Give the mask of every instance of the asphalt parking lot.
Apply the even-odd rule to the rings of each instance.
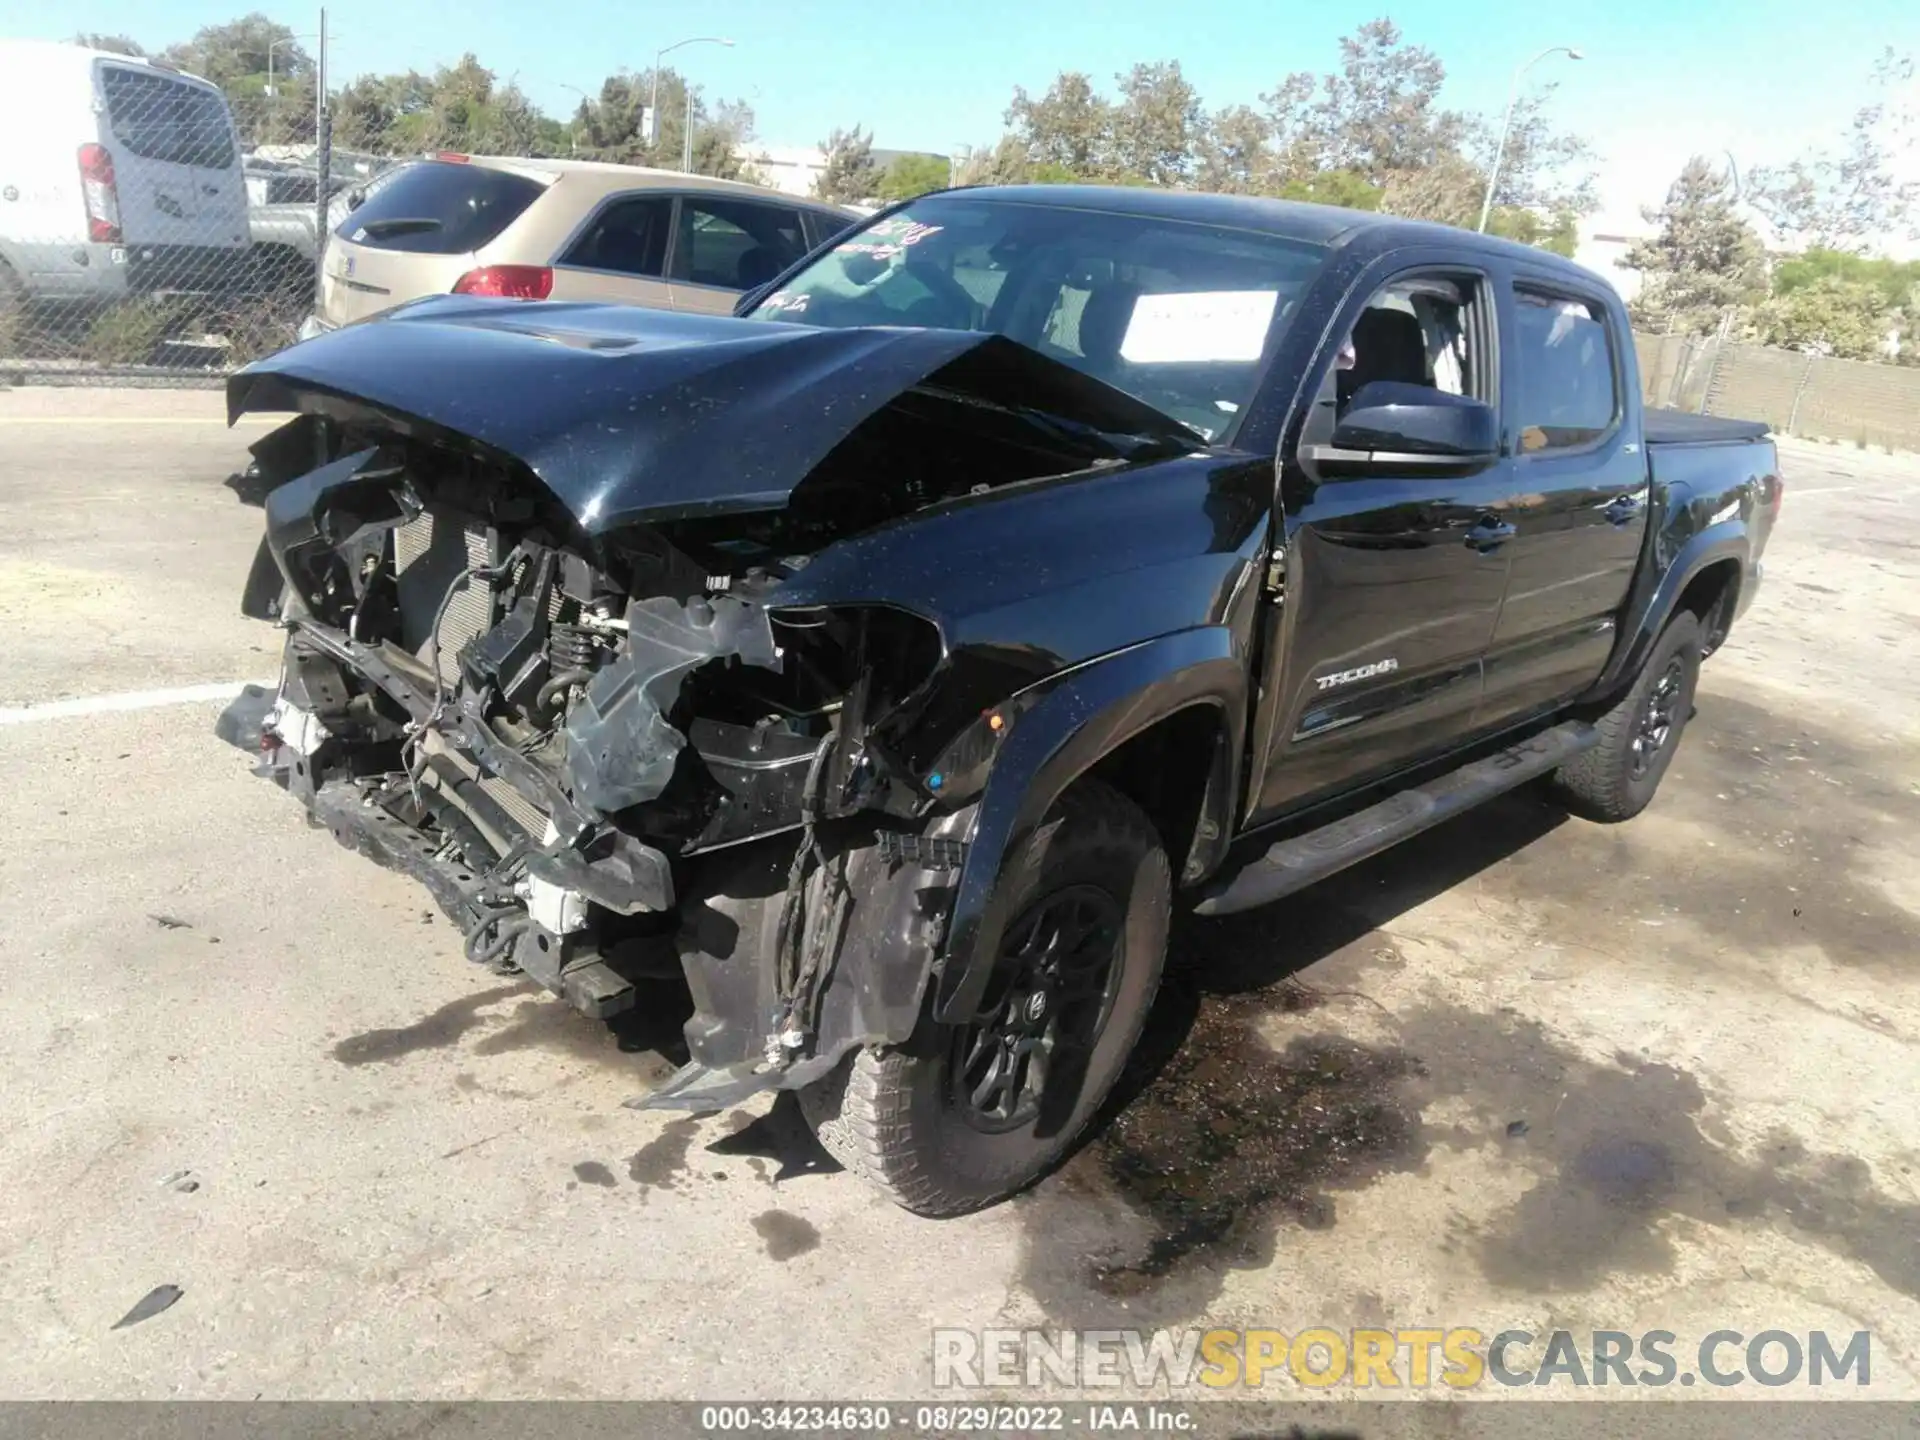
[[[1697,718],[1654,810],[1619,829],[1565,820],[1526,795],[1508,798],[1287,903],[1229,922],[1184,924],[1130,1106],[1061,1173],[1019,1201],[962,1222],[917,1221],[832,1169],[789,1106],[760,1104],[697,1120],[621,1108],[670,1071],[683,1003],[664,987],[651,1011],[610,1028],[463,960],[458,936],[411,884],[343,851],[212,735],[216,689],[274,674],[278,637],[234,608],[259,524],[221,485],[261,426],[227,431],[216,392],[0,391],[0,891],[8,905],[0,940],[0,1373],[8,1397],[914,1397],[930,1393],[934,1326],[1228,1325],[1717,1330],[1872,1331],[1874,1396],[1920,1397],[1920,666],[1920,460],[1786,443],[1788,491],[1762,594],[1703,681]],[[162,1315],[112,1328],[158,1285],[184,1292]]]

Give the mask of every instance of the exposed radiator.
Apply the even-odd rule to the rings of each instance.
[[[428,512],[394,532],[395,575],[399,597],[402,644],[425,661],[429,655],[429,630],[450,585],[467,570],[496,564],[493,540],[485,526],[461,516]],[[486,583],[469,579],[455,589],[440,623],[438,637],[439,674],[450,689],[457,683],[459,651],[493,625],[493,595]],[[548,817],[503,779],[480,772],[463,757],[445,750],[456,766],[476,780],[482,791],[538,841],[545,829]],[[550,608],[557,613],[561,597],[556,588]]]
[[[509,814],[538,843],[543,837],[548,818],[536,805],[503,779],[490,775],[480,775],[477,780],[483,792]]]
[[[476,521],[429,511],[394,532],[395,564],[403,645],[424,660],[429,657],[429,629],[450,586],[467,570],[492,564],[492,540],[487,529]],[[492,626],[492,595],[486,583],[470,579],[459,583],[441,620],[437,642],[440,677],[450,686],[458,676],[457,656],[463,647]]]

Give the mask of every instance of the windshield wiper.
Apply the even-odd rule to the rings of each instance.
[[[358,227],[363,234],[371,238],[383,238],[392,236],[436,231],[445,228],[442,220],[429,217],[397,217],[388,219],[378,219],[364,223]]]

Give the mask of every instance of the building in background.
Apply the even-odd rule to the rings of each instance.
[[[817,145],[801,147],[769,146],[755,144],[744,148],[739,157],[758,171],[764,183],[783,192],[798,196],[812,196],[814,185],[826,162],[825,152]],[[951,157],[929,153],[874,147],[871,153],[878,169],[882,174],[898,159],[909,156],[922,156],[936,160],[951,167]]]

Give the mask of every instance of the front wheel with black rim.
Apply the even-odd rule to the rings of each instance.
[[[1134,803],[1102,782],[1084,779],[1067,792],[1001,871],[1010,914],[982,1000],[968,1024],[942,1024],[925,1015],[907,1045],[857,1051],[830,1076],[800,1093],[801,1105],[829,1153],[908,1210],[935,1217],[968,1213],[1011,1195],[1040,1177],[1062,1158],[1110,1091],[1141,1033],[1164,963],[1171,894],[1170,867],[1154,826]]]
[[[1675,615],[1657,640],[1633,686],[1617,704],[1596,722],[1600,742],[1555,772],[1551,790],[1574,814],[1606,824],[1636,817],[1652,799],[1678,747],[1683,730],[1691,715],[1701,661],[1703,633],[1698,619],[1688,611]]]

